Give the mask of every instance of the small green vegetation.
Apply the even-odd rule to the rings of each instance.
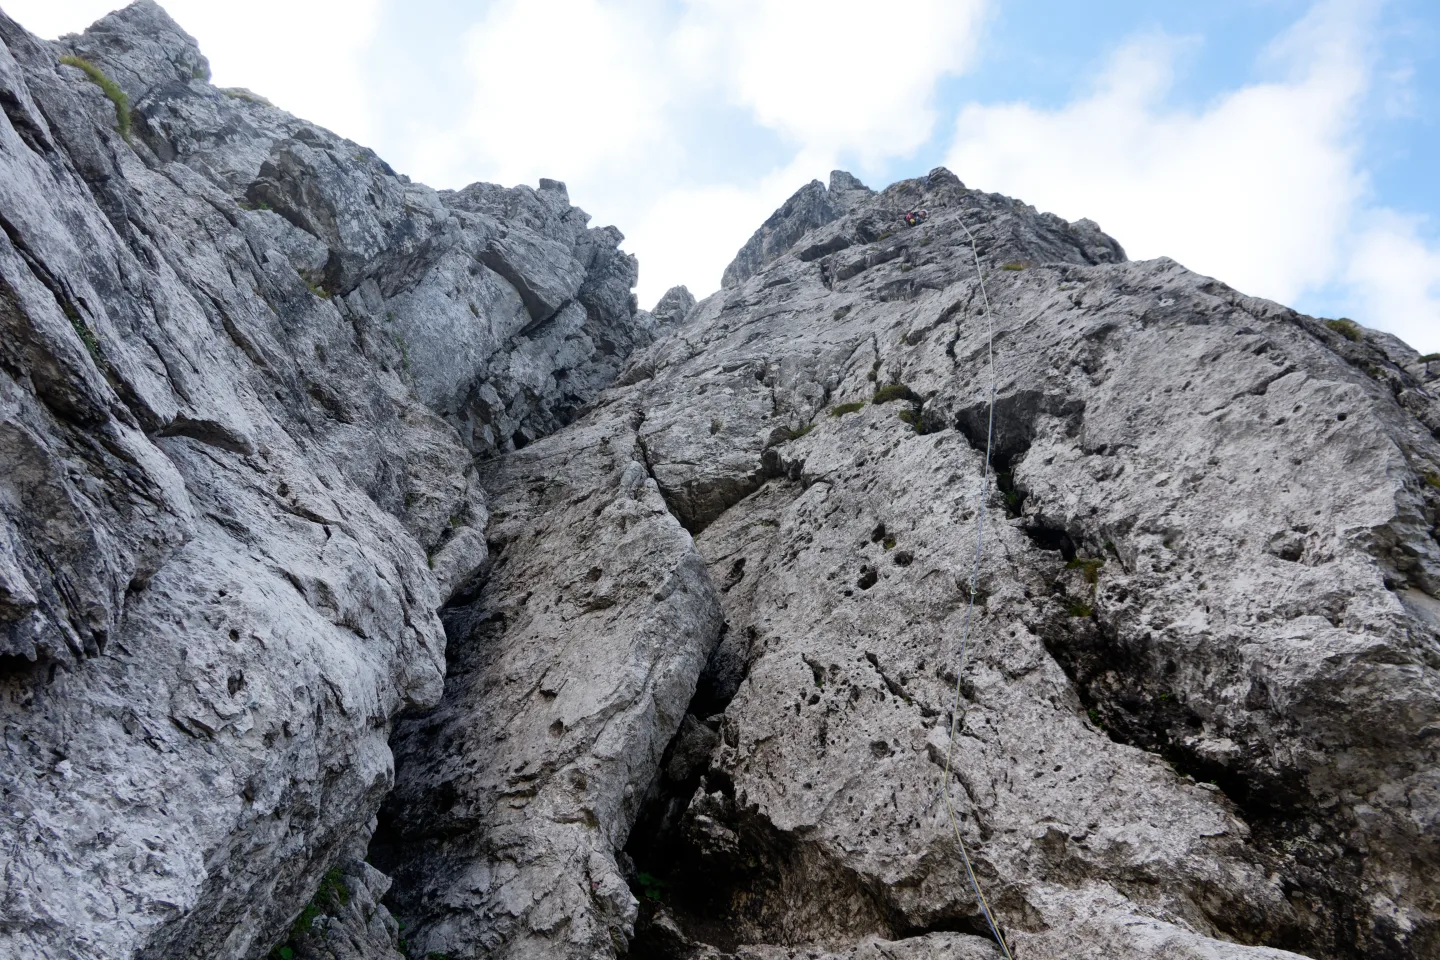
[[[403,368],[408,372],[410,368],[410,359],[407,340],[402,336],[395,334],[392,339],[400,353]]]
[[[891,550],[897,545],[897,540],[893,534],[888,534],[883,538],[882,545],[883,549],[887,551]]]
[[[914,264],[906,263],[901,266],[901,272],[906,273],[911,272],[914,268]]]
[[[1440,489],[1440,474],[1434,471],[1426,472],[1425,479],[1425,483],[1429,486],[1436,489]]]
[[[296,954],[294,944],[308,932],[315,919],[328,911],[347,905],[350,901],[350,891],[345,887],[339,869],[332,869],[324,875],[314,897],[292,924],[287,941],[271,950],[267,960],[293,960]]]
[[[1008,271],[1023,271],[1026,267],[1025,263],[1012,261],[1001,265],[1001,270]]]
[[[663,898],[664,892],[668,885],[665,881],[646,872],[640,872],[635,879],[637,883],[641,888],[642,893],[648,900],[659,901]]]
[[[115,111],[118,131],[128,142],[130,138],[131,124],[131,110],[128,97],[118,84],[95,65],[80,57],[66,54],[59,59],[60,63],[80,70],[94,83],[101,88],[106,97],[112,101]]]
[[[245,88],[235,87],[230,88],[222,88],[221,91],[226,97],[266,106],[270,106],[274,105],[268,99],[253,92]]]
[[[327,301],[332,295],[321,286],[313,283],[306,278],[305,283],[311,294]]]
[[[923,416],[919,409],[913,406],[907,406],[899,412],[898,416],[900,420],[909,425],[916,434],[924,435],[927,432],[924,425]]]
[[[839,417],[862,410],[865,405],[864,400],[836,405],[829,410],[830,417]]]
[[[996,475],[997,488],[1001,491],[1008,514],[1013,517],[1018,517],[1022,513],[1025,494],[1016,487],[1012,471],[997,470]]]
[[[890,384],[877,389],[872,399],[873,404],[881,404],[898,400],[913,402],[919,402],[920,398],[907,385],[901,384]]]
[[[1080,570],[1084,581],[1093,588],[1098,582],[1099,571],[1105,562],[1103,558],[1087,558],[1077,557],[1066,563],[1066,569]]]
[[[1106,729],[1104,724],[1101,719],[1098,711],[1094,708],[1087,709],[1087,716],[1092,724],[1102,731]]]
[[[1440,362],[1440,353],[1431,353],[1419,357],[1419,362],[1427,364],[1434,362]]]
[[[79,316],[68,310],[66,312],[75,331],[82,341],[96,365],[103,368],[105,361],[104,353],[97,336]]]
[[[1093,608],[1082,601],[1077,600],[1071,602],[1067,609],[1070,616],[1076,618],[1087,618],[1092,616],[1094,612]]]
[[[878,380],[878,373],[881,366],[881,360],[877,357],[867,375],[867,380],[874,382]]]
[[[1363,341],[1363,335],[1358,324],[1346,318],[1324,321],[1327,328],[1353,342],[1359,342]]]
[[[798,428],[781,428],[782,438],[780,442],[787,442],[805,436],[814,429],[814,424],[807,424]]]

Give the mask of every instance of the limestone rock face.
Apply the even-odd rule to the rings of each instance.
[[[634,259],[618,251],[619,231],[590,228],[559,183],[438,193],[399,177],[369,151],[294,118],[246,92],[215,89],[196,44],[154,4],[142,1],[55,45],[0,20],[0,548],[0,955],[53,958],[237,958],[266,955],[319,890],[344,890],[310,911],[309,956],[395,957],[395,938],[380,900],[389,881],[359,861],[393,774],[389,727],[401,709],[439,703],[445,666],[441,603],[486,560],[487,510],[473,455],[519,446],[567,421],[610,380],[643,333],[633,324]],[[121,85],[132,108],[129,140],[119,135],[116,105],[62,55],[78,55]]]
[[[629,844],[639,870],[663,880],[662,909],[640,916],[640,943],[677,957],[759,943],[856,943],[944,929],[984,932],[959,862],[941,789],[946,765],[961,832],[1017,956],[1430,956],[1440,949],[1436,920],[1440,794],[1433,734],[1440,717],[1439,403],[1412,351],[1387,336],[1300,316],[1162,260],[1134,264],[1091,223],[1070,224],[1005,198],[968,191],[946,170],[894,186],[777,245],[778,225],[822,205],[815,184],[795,196],[731,265],[735,282],[696,308],[682,327],[631,361],[647,417],[639,432],[661,492],[695,536],[722,596],[727,626],[691,714],[718,733],[708,771],[661,778]],[[991,369],[986,320],[966,227],[973,233],[993,310],[997,389],[989,481],[983,479]],[[958,642],[965,629],[977,519],[983,519],[985,553],[951,742]],[[928,208],[924,226],[903,227],[904,210]]]
[[[475,590],[457,597],[444,614],[450,641],[446,690],[440,706],[399,726],[394,742],[399,762],[396,791],[387,803],[371,854],[397,881],[396,910],[413,925],[406,933],[418,952],[454,957],[555,955],[590,957],[622,953],[635,925],[636,906],[616,861],[671,737],[679,726],[722,626],[719,597],[693,541],[666,507],[636,439],[641,408],[618,399],[579,423],[496,463],[482,479],[489,496],[492,559]]]
[[[397,879],[396,910],[417,918],[416,949],[454,957],[606,956],[725,957],[996,956],[961,865],[950,810],[1016,956],[1138,958],[1425,957],[1437,949],[1436,906],[1437,522],[1440,518],[1439,404],[1413,351],[1384,335],[1300,316],[1162,260],[1135,264],[1091,222],[1069,223],[937,172],[872,194],[843,173],[844,208],[811,184],[774,216],[731,266],[734,280],[635,357],[585,418],[485,471],[497,563],[447,613],[451,672],[442,707],[400,725],[398,782],[373,854]],[[631,719],[642,669],[670,672],[651,727],[674,735],[662,756]],[[644,593],[673,568],[692,598]],[[969,608],[977,520],[983,520],[984,564]],[[710,584],[697,580],[677,521],[692,535]],[[615,715],[625,737],[611,742],[594,724]],[[989,419],[991,324],[996,354],[993,428]],[[676,639],[665,650],[646,641],[657,622]],[[994,308],[987,323],[971,240]],[[924,226],[904,228],[904,210],[929,209]],[[694,684],[687,711],[678,716],[676,694]],[[970,657],[957,677],[960,635]],[[627,879],[638,909],[614,885]]]
[[[55,960],[351,960],[642,957],[668,960],[999,957],[963,869],[958,833],[1015,958],[1430,958],[1440,952],[1440,369],[1393,337],[1248,297],[1165,259],[1136,263],[1092,221],[1068,222],[937,171],[875,192],[842,171],[805,186],[760,227],[704,301],[677,287],[642,312],[619,230],[591,227],[559,181],[436,192],[398,175],[370,151],[284,113],[248,91],[215,89],[193,40],[145,0],[60,43],[40,42],[0,15],[0,955]],[[129,139],[113,102],[63,55],[81,56],[128,94]]]

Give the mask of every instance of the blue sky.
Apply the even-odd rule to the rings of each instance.
[[[648,306],[673,282],[702,295],[716,288],[722,267],[764,217],[799,185],[839,165],[877,187],[945,163],[971,187],[1007,193],[1071,219],[1094,218],[1137,259],[1166,255],[1239,288],[1323,316],[1347,316],[1399,334],[1422,351],[1440,351],[1440,129],[1440,5],[1431,0],[1215,0],[1202,4],[1107,0],[1086,4],[1046,0],[283,0],[173,0],[165,5],[211,59],[217,83],[250,87],[292,111],[374,147],[398,169],[436,187],[457,187],[477,179],[511,183],[560,178],[598,223],[617,223],[641,263],[641,301]],[[11,0],[4,10],[45,37],[82,28],[114,4],[105,0]]]

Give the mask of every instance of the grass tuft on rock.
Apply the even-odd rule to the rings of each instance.
[[[273,106],[272,102],[266,98],[246,88],[238,87],[221,88],[221,91],[226,97],[266,106]]]
[[[901,410],[898,415],[900,419],[911,427],[914,433],[923,435],[927,432],[925,426],[922,413],[916,408],[908,406]]]
[[[872,403],[879,404],[900,400],[911,402],[920,402],[921,398],[906,385],[902,384],[890,384],[877,389],[872,399]]]
[[[97,336],[91,328],[77,315],[70,315],[69,318],[73,328],[84,344],[96,365],[103,369],[105,364],[105,356]]]
[[[1093,587],[1097,584],[1100,568],[1104,566],[1105,562],[1103,558],[1087,558],[1077,557],[1066,563],[1066,569],[1080,570],[1084,581]]]
[[[128,97],[118,84],[94,64],[83,58],[72,55],[66,55],[59,58],[59,63],[81,70],[89,80],[99,86],[106,97],[112,101],[115,110],[118,132],[129,142],[131,133],[131,110]]]
[[[1325,326],[1332,331],[1353,342],[1362,342],[1363,334],[1358,324],[1347,318],[1341,318],[1325,321]]]
[[[304,937],[317,917],[349,904],[351,894],[344,884],[339,868],[333,868],[325,874],[314,897],[292,924],[287,941],[271,950],[266,960],[292,960],[296,955],[296,943]]]
[[[829,415],[833,417],[840,417],[852,413],[860,411],[865,405],[864,400],[836,405],[830,409]]]
[[[1026,268],[1026,264],[1016,261],[1012,261],[1001,265],[1000,269],[1004,271],[1022,271]]]
[[[798,428],[782,428],[782,442],[786,442],[803,437],[810,433],[814,428],[814,423],[804,425]]]

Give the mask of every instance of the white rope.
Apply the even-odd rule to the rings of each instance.
[[[974,511],[976,518],[975,552],[968,599],[957,658],[955,692],[951,715],[950,737],[947,746],[943,788],[948,816],[971,889],[1005,960],[1013,959],[978,882],[963,839],[951,796],[951,772],[955,741],[958,734],[960,700],[966,652],[983,558],[984,508],[990,473],[997,382],[993,347],[994,333],[989,299],[975,237],[962,218],[959,222],[969,239],[979,282],[986,322],[988,363],[990,374],[990,383],[985,454],[981,483],[975,496]]]

